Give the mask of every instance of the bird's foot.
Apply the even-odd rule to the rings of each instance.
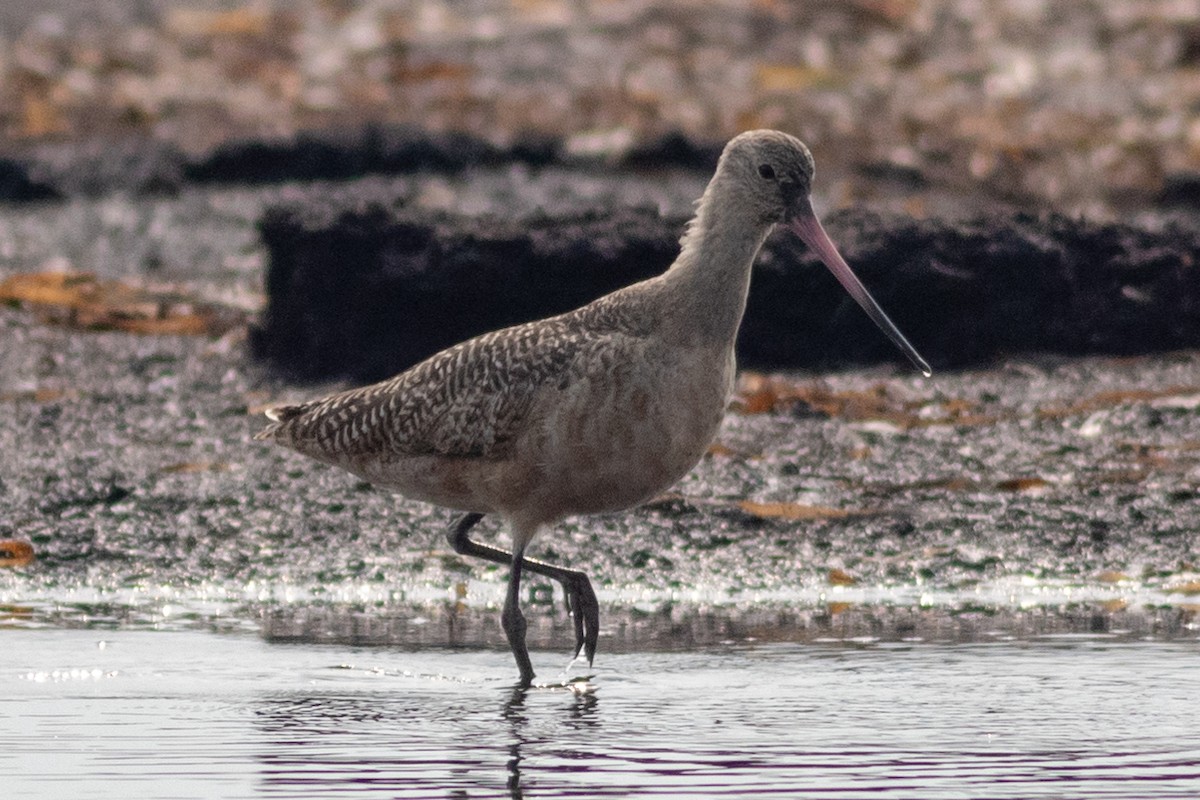
[[[581,654],[585,656],[589,666],[593,663],[598,643],[599,625],[599,605],[590,581],[585,574],[578,572],[571,574],[570,578],[563,581],[568,610],[573,619],[576,639],[574,659],[578,659]]]

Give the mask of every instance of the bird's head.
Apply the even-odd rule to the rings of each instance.
[[[737,201],[759,221],[767,225],[781,223],[806,243],[818,256],[852,297],[891,340],[927,377],[932,370],[875,301],[844,260],[824,230],[812,207],[811,190],[814,173],[814,161],[809,149],[799,140],[785,133],[771,130],[756,130],[740,134],[725,146],[717,172],[719,180],[737,196]]]
[[[730,186],[735,186],[740,201],[751,208],[755,217],[764,223],[778,223],[787,221],[811,207],[808,202],[814,173],[814,163],[811,153],[801,141],[787,134],[771,130],[756,130],[740,134],[729,142],[723,152],[718,172]]]

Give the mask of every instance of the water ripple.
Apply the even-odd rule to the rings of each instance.
[[[942,798],[1194,798],[1200,795],[1200,743],[1194,734],[1200,699],[1199,645],[1193,641],[1127,643],[1098,638],[960,645],[791,644],[604,656],[590,681],[523,692],[511,688],[509,655],[502,651],[376,648],[270,643],[257,637],[186,632],[106,632],[100,647],[94,631],[9,630],[5,713],[0,720],[0,770],[9,778],[5,797],[45,798],[87,793],[90,799],[128,797],[415,798],[737,797]],[[37,681],[29,675],[104,675],[104,680]]]

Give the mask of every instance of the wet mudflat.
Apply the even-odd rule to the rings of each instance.
[[[797,643],[862,636],[977,642],[994,629],[1022,639],[1049,634],[1131,630],[1138,636],[1193,638],[1200,584],[1200,353],[1183,351],[1130,358],[1018,355],[969,370],[940,371],[930,381],[894,366],[743,377],[739,396],[711,453],[671,494],[628,514],[569,521],[535,543],[536,555],[584,569],[593,577],[604,608],[601,654],[680,650],[753,640]],[[503,645],[496,619],[506,572],[456,557],[443,540],[450,513],[398,499],[337,471],[252,441],[266,403],[315,396],[336,387],[292,385],[249,356],[243,327],[212,337],[93,330],[76,317],[27,306],[0,309],[0,538],[30,543],[35,561],[0,573],[0,601],[16,625],[58,628],[154,629],[181,620],[203,627],[251,626],[270,640],[427,647]],[[185,297],[219,300],[234,311],[254,307],[265,258],[253,225],[266,203],[336,189],[325,183],[247,190],[188,190],[177,198],[135,199],[117,196],[9,210],[0,229],[4,271],[87,264],[102,280],[179,286]],[[538,197],[575,186],[573,197],[626,205],[659,199],[652,183],[505,171],[484,175],[480,183]],[[564,653],[571,633],[552,586],[530,583],[531,644]],[[461,195],[427,178],[363,181],[342,191],[398,193],[423,204]],[[480,535],[503,544],[505,531],[485,520]]]
[[[924,380],[888,366],[829,375],[743,376],[743,393],[710,455],[669,495],[631,513],[568,521],[537,541],[536,554],[589,571],[607,607],[605,638],[625,648],[756,635],[797,642],[824,625],[850,619],[845,634],[923,630],[931,615],[974,632],[998,613],[1016,633],[1044,633],[1055,618],[1068,630],[1136,629],[1151,633],[1185,632],[1196,614],[1200,455],[1200,355],[1186,352],[1131,359],[1031,359]],[[438,644],[500,641],[493,611],[501,597],[505,570],[462,560],[444,544],[450,513],[395,498],[339,472],[249,440],[260,423],[252,411],[272,399],[315,391],[283,384],[256,368],[236,341],[86,332],[32,323],[27,312],[4,310],[0,346],[6,370],[0,534],[32,544],[35,561],[0,573],[0,599],[17,619],[41,624],[152,627],[169,618],[264,620],[270,636],[349,641]],[[530,585],[537,645],[566,645],[565,618],[550,586]],[[506,532],[485,521],[481,535],[503,543]]]
[[[647,642],[720,640],[766,626],[788,641],[808,638],[820,619],[852,619],[844,634],[926,626],[925,610],[945,610],[973,638],[978,614],[1014,614],[1007,626],[1020,635],[1111,627],[1183,631],[1195,614],[1200,513],[1200,354],[1182,351],[1129,358],[1018,354],[967,370],[940,371],[929,381],[895,366],[743,378],[740,396],[712,452],[670,496],[630,514],[569,522],[539,542],[540,554],[590,571],[609,610],[609,636],[635,650]],[[54,624],[90,624],[97,616],[136,626],[157,624],[167,608],[177,614],[267,619],[272,635],[446,644],[450,622],[472,641],[498,641],[493,606],[500,596],[504,571],[462,561],[444,546],[445,512],[400,500],[331,469],[251,441],[265,403],[315,396],[336,387],[292,385],[249,356],[243,327],[215,336],[142,335],[91,329],[78,317],[26,306],[0,310],[0,537],[31,542],[37,560],[26,568],[0,572],[0,598]],[[220,302],[230,314],[246,314],[260,302],[265,254],[254,223],[272,202],[330,194],[404,197],[420,207],[476,212],[524,198],[522,211],[551,203],[624,207],[646,202],[679,214],[699,191],[695,176],[674,179],[501,169],[445,181],[437,175],[240,189],[188,189],[173,198],[113,196],[7,208],[0,222],[0,269],[5,273],[86,268],[102,280],[177,287],[186,300]],[[542,609],[541,645],[562,644],[562,613],[542,586],[530,604]],[[773,604],[797,622],[764,624],[757,610]],[[503,542],[504,532],[486,520],[480,534]],[[697,621],[714,610],[721,623]]]
[[[1125,641],[1120,635],[1043,638],[975,644],[827,640],[806,645],[725,645],[687,653],[633,653],[607,656],[590,681],[515,694],[504,675],[510,666],[507,652],[271,643],[248,633],[20,629],[3,631],[5,712],[0,723],[0,760],[8,797],[387,797],[426,798],[663,796],[676,797],[761,796],[939,798],[1192,798],[1200,787],[1200,753],[1194,727],[1200,685],[1198,641]]]

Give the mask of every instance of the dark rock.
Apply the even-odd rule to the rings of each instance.
[[[0,201],[11,202],[27,202],[60,198],[60,194],[52,187],[31,178],[27,166],[13,159],[0,158]]]
[[[452,173],[475,167],[513,163],[539,167],[570,162],[560,137],[531,132],[516,137],[504,147],[477,136],[458,132],[433,132],[410,126],[371,124],[357,127],[303,132],[287,138],[233,140],[205,154],[189,157],[172,144],[150,139],[97,140],[37,146],[18,158],[0,158],[0,199],[18,202],[125,191],[140,194],[173,193],[186,183],[213,184],[268,184],[288,181],[345,180],[373,174]],[[710,173],[720,154],[721,144],[699,143],[676,132],[634,147],[621,162],[630,168],[693,167]]]
[[[520,220],[468,219],[372,204],[357,208],[315,205],[272,208],[259,223],[270,257],[267,309],[252,338],[254,351],[298,377],[372,380],[390,375],[445,347],[482,332],[568,310],[616,288],[660,272],[673,260],[684,221],[641,209]],[[1058,216],[992,216],[958,224],[846,211],[832,215],[827,225],[856,271],[904,332],[935,366],[967,366],[1018,352],[1133,354],[1200,345],[1200,235],[1172,227],[1158,233],[1120,225],[1104,225]],[[742,365],[771,368],[822,367],[901,360],[899,354],[797,239],[780,231],[770,238],[756,267],[738,349]]]
[[[699,142],[678,131],[671,131],[658,138],[636,145],[621,159],[622,166],[633,169],[660,169],[664,167],[681,167],[697,169],[706,173],[713,172],[724,146],[724,142]]]
[[[300,135],[294,138],[270,141],[256,140],[232,141],[219,146],[205,157],[188,163],[186,176],[193,182],[243,183],[248,184],[278,182],[286,180],[341,179],[363,174],[366,167],[362,152],[348,144],[306,135]]]
[[[538,166],[560,160],[560,140],[532,134],[516,139],[508,149],[499,148],[478,137],[459,133],[432,133],[409,127],[370,125],[354,129],[302,133],[288,139],[232,141],[202,156],[190,158],[172,144],[150,139],[100,140],[40,145],[14,158],[0,158],[0,200],[20,202],[78,196],[96,196],[115,191],[143,194],[175,193],[186,183],[224,183],[257,184],[312,180],[344,180],[370,174],[400,174],[421,171],[455,172],[470,167],[516,161]]]
[[[348,376],[366,380],[385,376],[477,333],[569,310],[601,295],[665,269],[673,258],[681,220],[673,224],[644,209],[552,219],[544,217],[525,220],[464,219],[372,204],[359,209],[277,208],[269,210],[259,225],[273,264],[267,276],[269,301],[260,326],[251,333],[254,351],[299,377]]]
[[[1200,22],[1193,22],[1189,24],[1180,26],[1178,33],[1180,38],[1180,44],[1176,63],[1179,67],[1194,68],[1200,65]]]
[[[545,166],[560,161],[562,157],[563,143],[559,137],[535,132],[529,132],[515,138],[508,149],[512,160],[536,167]]]
[[[1167,175],[1157,198],[1158,204],[1165,207],[1186,208],[1200,211],[1200,172],[1180,172]]]
[[[405,126],[368,125],[360,129],[302,133],[288,139],[230,142],[188,165],[187,177],[195,182],[244,183],[271,183],[292,180],[340,180],[371,174],[399,174],[420,171],[454,172],[471,167],[517,160],[542,163],[557,157],[556,143],[530,136],[519,140],[507,152],[474,135],[462,133],[432,133]]]
[[[288,180],[345,179],[370,174],[401,174],[421,171],[456,172],[473,167],[509,163],[544,166],[565,161],[562,139],[532,132],[516,138],[505,148],[470,134],[453,132],[438,133],[407,126],[369,125],[361,129],[349,131],[304,132],[292,138],[269,141],[251,140],[228,143],[188,165],[187,178],[199,182],[273,183]],[[622,160],[622,166],[631,168],[692,167],[711,172],[721,151],[722,144],[699,143],[676,132],[634,147]]]
[[[48,190],[51,197],[96,196],[115,191],[122,191],[137,194],[173,194],[183,186],[185,155],[170,143],[149,139],[120,139],[111,141],[99,139],[84,143],[42,145],[34,149],[24,158],[31,180]],[[24,199],[46,199],[44,195]]]
[[[863,165],[859,167],[860,174],[877,182],[887,182],[907,190],[917,190],[927,188],[930,183],[923,171],[916,167],[899,164],[889,161],[875,161]]]
[[[1171,227],[1158,234],[1122,225],[1103,225],[1057,216],[995,216],[964,222],[922,221],[845,211],[831,217],[828,227],[864,282],[918,349],[937,367],[980,364],[1009,353],[1032,352],[1134,354],[1200,344],[1200,235]],[[776,235],[760,260],[739,347],[747,362],[779,366],[832,365],[895,359],[894,350],[810,255],[793,238]],[[797,263],[812,267],[797,271]]]
[[[344,180],[370,175],[391,175],[424,172],[455,173],[475,167],[520,163],[535,167],[577,164],[579,159],[566,155],[561,137],[532,132],[517,136],[503,147],[476,135],[458,132],[433,132],[410,126],[369,124],[357,127],[302,132],[288,138],[232,140],[198,156],[189,156],[170,143],[144,138],[57,143],[37,146],[10,158],[0,158],[0,199],[19,202],[75,196],[96,196],[115,191],[143,194],[176,193],[184,184],[269,184],[289,181]],[[631,169],[695,168],[709,174],[723,149],[720,143],[695,141],[676,131],[636,146],[621,159],[620,166]]]

